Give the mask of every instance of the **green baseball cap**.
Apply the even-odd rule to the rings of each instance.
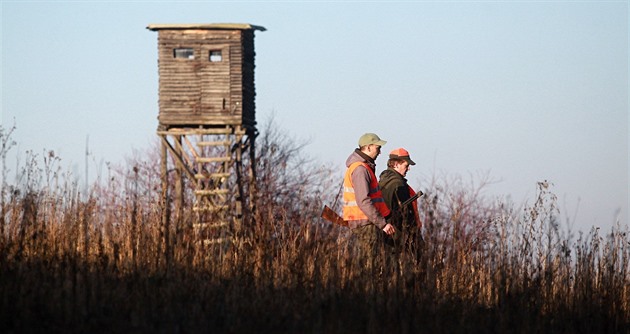
[[[362,147],[368,145],[375,145],[382,146],[386,144],[386,141],[380,139],[379,136],[373,133],[364,133],[359,139],[358,143],[359,147]]]

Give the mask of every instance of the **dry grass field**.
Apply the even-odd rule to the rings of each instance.
[[[422,188],[426,190],[420,206],[424,225],[425,247],[421,258],[402,253],[395,262],[384,261],[384,253],[372,267],[360,266],[355,259],[356,245],[349,231],[322,221],[319,214],[323,205],[333,202],[339,181],[330,170],[299,157],[300,146],[273,131],[261,135],[259,170],[256,223],[234,233],[231,243],[213,246],[197,243],[189,227],[196,217],[188,208],[166,227],[161,223],[160,182],[155,159],[131,158],[126,166],[108,168],[107,175],[85,192],[80,190],[76,178],[61,169],[61,160],[52,152],[29,155],[11,183],[3,163],[0,227],[0,328],[3,333],[44,332],[85,333],[99,332],[226,333],[630,333],[630,237],[627,225],[618,224],[612,231],[593,230],[575,234],[562,228],[551,183],[540,182],[534,203],[520,207],[482,197],[483,183],[468,186],[458,178],[433,180]],[[1,133],[3,162],[12,145],[9,130]]]

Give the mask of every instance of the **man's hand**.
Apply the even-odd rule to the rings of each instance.
[[[395,233],[396,231],[395,227],[392,225],[388,223],[383,229],[383,230],[386,234],[391,235]]]

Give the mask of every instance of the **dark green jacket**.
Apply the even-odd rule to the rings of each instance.
[[[415,216],[412,205],[408,205],[400,211],[400,205],[405,201],[411,197],[406,179],[391,167],[381,173],[379,179],[379,185],[385,202],[392,212],[388,220],[388,222],[399,228],[405,224],[408,226],[416,224]]]

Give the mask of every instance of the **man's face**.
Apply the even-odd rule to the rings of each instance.
[[[404,162],[400,162],[394,165],[393,169],[395,170],[404,177],[405,177],[410,168],[409,163],[406,161],[402,161]]]
[[[369,145],[367,155],[371,157],[372,159],[376,160],[381,151],[381,146],[377,145]]]

